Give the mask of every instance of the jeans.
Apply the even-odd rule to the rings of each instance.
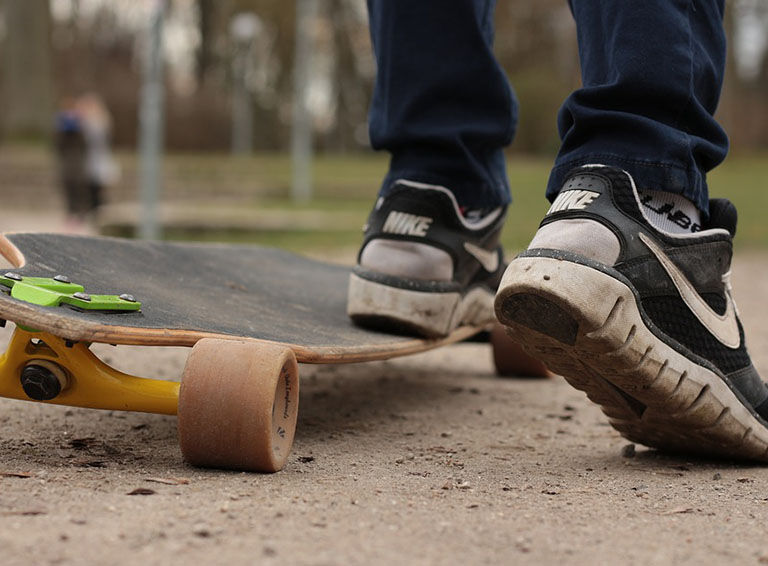
[[[713,116],[720,96],[725,66],[724,0],[569,0],[577,26],[583,85],[563,103],[556,120],[562,143],[548,183],[547,198],[554,200],[569,169],[591,162],[621,167],[633,176],[638,187],[681,194],[694,202],[706,216],[708,208],[706,173],[726,158],[728,138]],[[391,152],[391,163],[380,192],[383,197],[395,179],[403,178],[450,187],[463,207],[489,207],[510,202],[503,150],[514,138],[518,111],[516,98],[492,52],[494,0],[368,0],[371,33],[378,70],[369,119],[371,146]]]

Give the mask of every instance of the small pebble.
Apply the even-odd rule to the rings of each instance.
[[[196,525],[193,530],[193,534],[201,538],[208,538],[212,536],[210,530],[203,525]]]
[[[636,453],[636,449],[634,444],[628,444],[623,447],[621,451],[622,457],[627,458],[631,458],[635,457]]]

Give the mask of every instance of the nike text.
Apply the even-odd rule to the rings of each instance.
[[[425,236],[434,219],[396,211],[391,211],[388,216],[382,228],[383,232],[401,235],[417,236],[421,237]]]
[[[559,211],[570,210],[584,209],[596,199],[601,194],[593,191],[583,190],[568,190],[560,193],[557,197],[546,214],[551,214]]]

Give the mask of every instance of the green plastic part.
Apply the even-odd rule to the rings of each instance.
[[[86,311],[118,311],[123,312],[140,311],[141,303],[132,299],[129,295],[92,295],[86,293],[82,285],[61,281],[50,278],[20,276],[10,273],[0,276],[0,284],[10,289],[10,295],[14,298],[36,305],[57,307],[66,304]]]

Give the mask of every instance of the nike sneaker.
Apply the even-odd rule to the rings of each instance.
[[[396,182],[387,196],[379,199],[369,217],[357,264],[350,277],[347,312],[356,324],[381,330],[435,337],[447,335],[460,325],[480,325],[494,321],[493,299],[505,266],[499,236],[505,217],[506,207],[491,209],[472,216],[461,210],[453,194],[444,187],[402,180]]]
[[[495,303],[496,314],[513,338],[600,406],[614,428],[629,440],[664,450],[768,461],[768,390],[750,361],[741,324],[731,292],[732,239],[736,231],[736,209],[726,199],[711,199],[708,222],[698,231],[680,235],[660,231],[649,222],[631,175],[619,169],[603,166],[587,166],[572,171],[527,250],[513,260],[504,275]]]

